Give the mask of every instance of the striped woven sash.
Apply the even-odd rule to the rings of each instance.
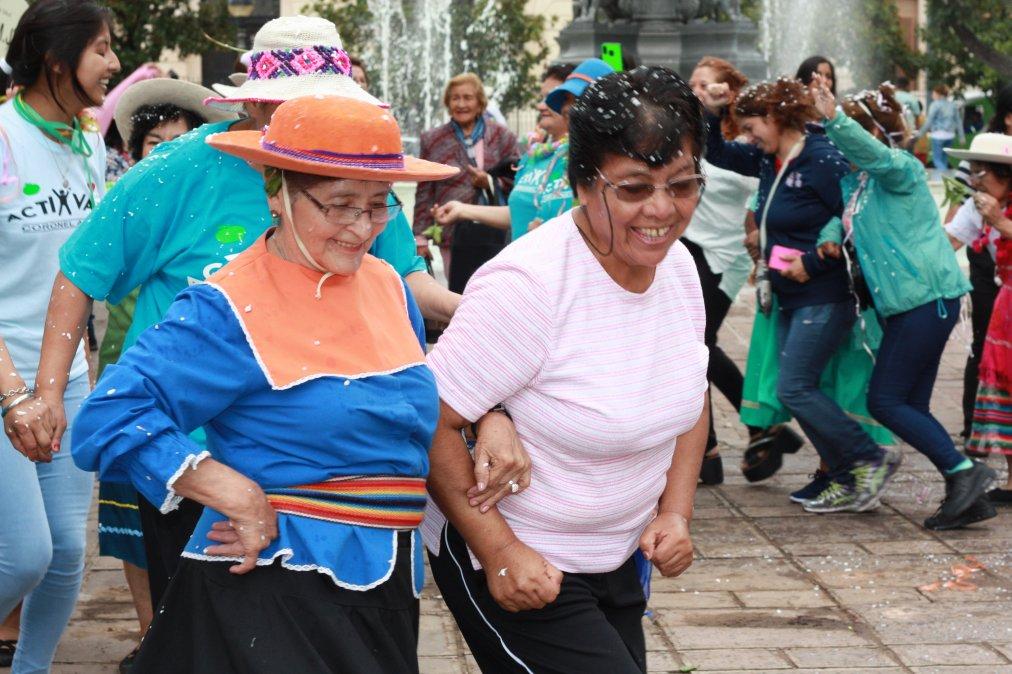
[[[425,478],[389,476],[352,476],[333,478],[324,482],[290,487],[267,489],[267,498],[277,512],[326,521],[361,526],[390,529],[409,529],[417,527],[422,521],[426,501]]]

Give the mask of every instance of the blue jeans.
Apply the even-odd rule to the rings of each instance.
[[[960,299],[934,300],[908,311],[885,319],[884,333],[869,388],[868,407],[873,417],[906,442],[922,453],[941,471],[953,468],[964,460],[946,430],[930,412],[930,401],[943,351],[949,336],[959,317]]]
[[[946,171],[950,168],[949,164],[948,157],[944,151],[945,148],[950,147],[953,143],[954,139],[943,139],[930,138],[930,142],[932,151],[932,159],[934,167],[940,171]]]
[[[6,435],[0,436],[0,596],[0,618],[7,616],[23,598],[21,629],[11,674],[31,674],[48,672],[60,638],[74,610],[83,574],[86,546],[86,525],[93,489],[93,474],[77,468],[71,456],[71,428],[79,407],[88,393],[87,375],[70,381],[65,396],[65,408],[68,424],[61,451],[54,455],[51,463],[32,463],[13,448]]]
[[[856,319],[854,301],[848,300],[843,302],[809,306],[781,311],[778,318],[779,374],[777,385],[778,398],[798,421],[801,427],[832,474],[841,475],[858,460],[876,460],[883,452],[857,422],[850,418],[837,403],[819,388],[820,378],[829,360],[848,334]]]

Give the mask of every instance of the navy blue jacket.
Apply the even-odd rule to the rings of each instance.
[[[783,309],[845,301],[850,297],[845,265],[841,260],[831,259],[821,260],[816,253],[820,232],[829,220],[842,214],[843,207],[840,179],[851,172],[850,164],[826,136],[821,126],[812,124],[807,126],[805,144],[800,154],[791,162],[774,195],[767,217],[765,259],[769,260],[771,247],[778,245],[803,251],[802,261],[811,280],[799,284],[771,270],[772,286]],[[715,166],[760,179],[756,216],[759,223],[769,193],[776,176],[775,155],[765,154],[752,144],[724,141],[718,118],[708,115],[709,130],[707,140],[706,159]]]

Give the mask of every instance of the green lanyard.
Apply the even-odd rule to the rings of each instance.
[[[72,153],[81,157],[88,177],[88,186],[90,204],[94,209],[94,199],[93,184],[96,182],[87,159],[94,153],[87,140],[78,118],[74,118],[72,126],[64,123],[47,120],[40,115],[37,111],[24,101],[22,94],[18,93],[13,100],[13,106],[17,113],[26,121],[57,142],[68,146]]]

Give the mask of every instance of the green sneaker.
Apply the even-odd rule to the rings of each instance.
[[[853,486],[843,484],[833,480],[826,489],[816,497],[801,503],[806,512],[821,513],[828,513],[855,510],[856,500],[856,492]]]
[[[854,486],[856,494],[856,511],[861,512],[872,510],[877,507],[886,488],[898,470],[902,462],[902,455],[900,451],[893,449],[885,451],[879,460],[856,462],[850,473],[854,476]]]

